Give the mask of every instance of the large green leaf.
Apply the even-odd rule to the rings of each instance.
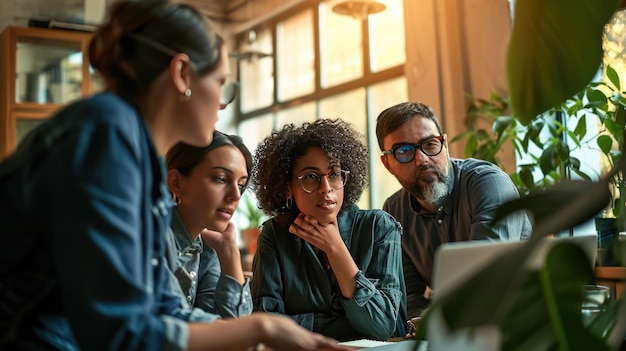
[[[592,218],[597,214],[609,203],[611,196],[609,188],[608,178],[597,182],[592,182],[577,180],[563,180],[550,187],[506,203],[499,207],[494,218],[495,223],[515,211],[524,210],[528,211],[533,220],[533,235],[543,236],[547,234],[556,233],[566,229],[574,227]]]
[[[617,8],[619,0],[516,0],[515,15],[512,35],[507,58],[507,69],[509,90],[513,115],[526,125],[538,115],[551,108],[559,105],[567,99],[580,91],[589,83],[600,66],[602,55],[602,30]]]
[[[535,236],[523,246],[497,258],[487,267],[471,276],[457,288],[442,296],[438,296],[435,302],[429,309],[422,323],[427,329],[430,317],[440,309],[448,327],[453,332],[459,329],[492,325],[499,326],[502,338],[501,350],[608,350],[607,342],[603,337],[590,328],[584,328],[581,312],[583,298],[582,285],[593,284],[594,274],[588,258],[585,253],[578,245],[570,243],[556,244],[549,252],[542,267],[538,271],[530,268],[526,263],[538,244],[542,242],[543,238]],[[612,328],[614,323],[603,321],[603,326],[596,329],[605,330]]]

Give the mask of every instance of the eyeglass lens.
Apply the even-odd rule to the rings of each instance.
[[[238,84],[235,82],[228,82],[221,87],[220,105],[225,106],[233,102],[237,95],[238,91]]]
[[[343,188],[347,181],[347,171],[342,170],[328,173],[321,176],[317,174],[313,173],[298,177],[304,190],[310,193],[311,192],[316,191],[319,187],[323,176],[327,176],[328,181],[331,188],[335,190],[339,190]]]
[[[415,157],[416,148],[419,148],[425,155],[430,156],[436,156],[441,152],[443,145],[442,141],[437,138],[433,138],[425,141],[419,144],[415,145],[410,145],[408,144],[399,146],[394,149],[393,150],[394,157],[401,163],[407,163],[413,161]]]

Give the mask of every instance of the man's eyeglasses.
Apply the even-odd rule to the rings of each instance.
[[[397,146],[390,150],[386,150],[382,152],[383,155],[392,154],[397,161],[401,163],[408,163],[414,160],[416,151],[418,149],[423,153],[428,156],[435,156],[439,154],[442,150],[443,146],[444,136],[440,135],[423,141],[420,143],[412,145],[410,144],[404,144]]]
[[[319,175],[315,173],[311,173],[296,177],[298,178],[304,191],[308,193],[312,193],[318,189],[321,183],[322,177],[326,176],[329,184],[331,188],[335,190],[339,190],[343,188],[347,181],[348,175],[350,172],[346,170],[341,170],[337,171],[331,171],[328,173]]]

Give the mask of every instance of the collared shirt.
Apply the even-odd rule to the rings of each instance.
[[[0,196],[3,200],[0,222],[3,226],[3,243],[0,247],[0,349],[5,341],[8,349],[22,349],[25,343],[45,349],[82,350],[180,350],[187,348],[188,330],[186,321],[194,320],[199,310],[183,308],[178,297],[172,293],[173,281],[166,265],[166,231],[170,223],[171,201],[164,182],[165,168],[162,159],[157,153],[146,125],[136,109],[113,93],[103,93],[70,105],[38,127],[25,138],[14,154],[0,164]],[[219,317],[201,313],[200,320],[209,321]]]
[[[518,212],[505,218],[494,227],[489,226],[496,210],[502,203],[519,197],[518,191],[508,175],[491,163],[474,159],[451,159],[450,166],[451,181],[448,195],[438,206],[434,214],[423,211],[416,199],[403,189],[390,196],[385,202],[383,208],[401,222],[404,232],[402,239],[403,256],[405,280],[407,284],[407,301],[409,318],[417,316],[420,310],[427,306],[428,300],[424,298],[424,293],[431,284],[434,254],[436,250],[442,243],[475,240],[513,240],[528,239],[532,230],[530,222],[525,212]]]
[[[215,250],[204,243],[200,236],[194,240],[185,227],[178,211],[174,210],[172,218],[171,233],[173,240],[168,246],[172,251],[169,266],[176,277],[181,287],[189,306],[200,308],[208,312],[218,314],[222,317],[239,317],[249,315],[252,311],[252,301],[250,291],[249,279],[247,277],[243,286],[238,281],[232,277],[221,273],[219,258]]]
[[[319,259],[312,245],[290,233],[288,229],[269,219],[263,226],[253,264],[252,292],[255,310],[278,313],[288,315],[303,327],[340,340],[352,340],[362,338],[385,340],[391,336],[404,336],[406,319],[405,292],[402,268],[400,240],[402,229],[398,222],[382,210],[360,210],[354,205],[349,211],[340,215],[338,221],[340,235],[359,269],[356,278],[356,290],[352,299],[346,299],[342,295],[332,269],[328,269],[324,261]]]

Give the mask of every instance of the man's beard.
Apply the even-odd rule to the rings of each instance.
[[[420,168],[421,171],[432,169],[435,174],[427,178],[419,178],[413,179],[409,182],[401,181],[402,186],[412,195],[418,199],[430,204],[435,205],[439,204],[448,193],[448,186],[450,182],[450,177],[448,174],[449,167],[445,172],[433,165],[425,165]],[[428,183],[424,186],[422,182]]]

